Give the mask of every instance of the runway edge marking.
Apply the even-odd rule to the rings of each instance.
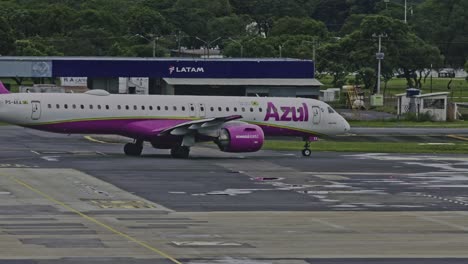
[[[54,203],[55,203],[76,214],[112,232],[113,233],[118,235],[138,244],[139,245],[177,264],[184,264],[173,257],[162,251],[156,248],[151,246],[148,244],[120,231],[119,231],[112,227],[98,220],[79,211],[68,205],[33,187],[27,183],[14,177],[10,178],[17,183],[39,195]]]

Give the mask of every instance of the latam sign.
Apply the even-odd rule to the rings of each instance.
[[[180,67],[170,66],[169,69],[169,74],[171,74],[171,76],[174,72],[177,73],[203,73],[205,72],[204,67]]]

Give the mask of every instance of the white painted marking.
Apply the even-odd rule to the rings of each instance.
[[[463,231],[468,231],[468,227],[463,226],[455,224],[442,220],[431,217],[425,216],[416,216],[419,218],[427,221],[436,223],[457,229]]]
[[[43,159],[47,161],[54,162],[60,161],[58,160],[59,156],[44,156],[40,158]]]
[[[340,225],[334,224],[330,222],[320,219],[315,218],[311,218],[313,219],[309,219],[313,221],[324,225],[330,227],[341,230],[347,229],[345,227]]]
[[[242,246],[243,244],[235,242],[231,242],[215,241],[172,241],[173,244],[177,246],[205,246],[209,247],[216,246],[231,246],[229,247],[236,246]]]
[[[273,262],[269,261],[252,260],[247,258],[235,258],[227,257],[223,259],[205,260],[200,260],[188,262],[188,264],[273,264]]]
[[[174,194],[186,194],[186,192],[179,192],[175,191],[171,191],[167,193]]]
[[[31,151],[31,152],[37,155],[40,155],[40,153],[36,151],[32,150]]]

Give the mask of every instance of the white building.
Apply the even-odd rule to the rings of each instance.
[[[422,114],[429,114],[432,118],[433,121],[447,121],[447,101],[449,92],[437,92],[439,93],[421,94],[408,97],[406,93],[397,95],[398,99],[398,104],[397,108],[399,116],[411,112],[415,113],[418,116]]]

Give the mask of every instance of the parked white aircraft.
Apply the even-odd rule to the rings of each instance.
[[[154,148],[171,149],[171,156],[178,158],[188,158],[190,147],[199,142],[214,141],[223,152],[256,152],[263,146],[264,136],[299,136],[304,139],[305,145],[302,154],[310,157],[310,141],[321,135],[333,135],[347,132],[351,129],[346,120],[325,103],[314,99],[294,98],[201,96],[139,95],[112,95],[102,90],[92,90],[82,94],[65,94],[9,93],[0,81],[0,121],[25,127],[53,132],[71,134],[117,134],[134,139],[134,143],[125,144],[124,151],[127,155],[137,156],[142,153],[143,142],[148,141]]]

